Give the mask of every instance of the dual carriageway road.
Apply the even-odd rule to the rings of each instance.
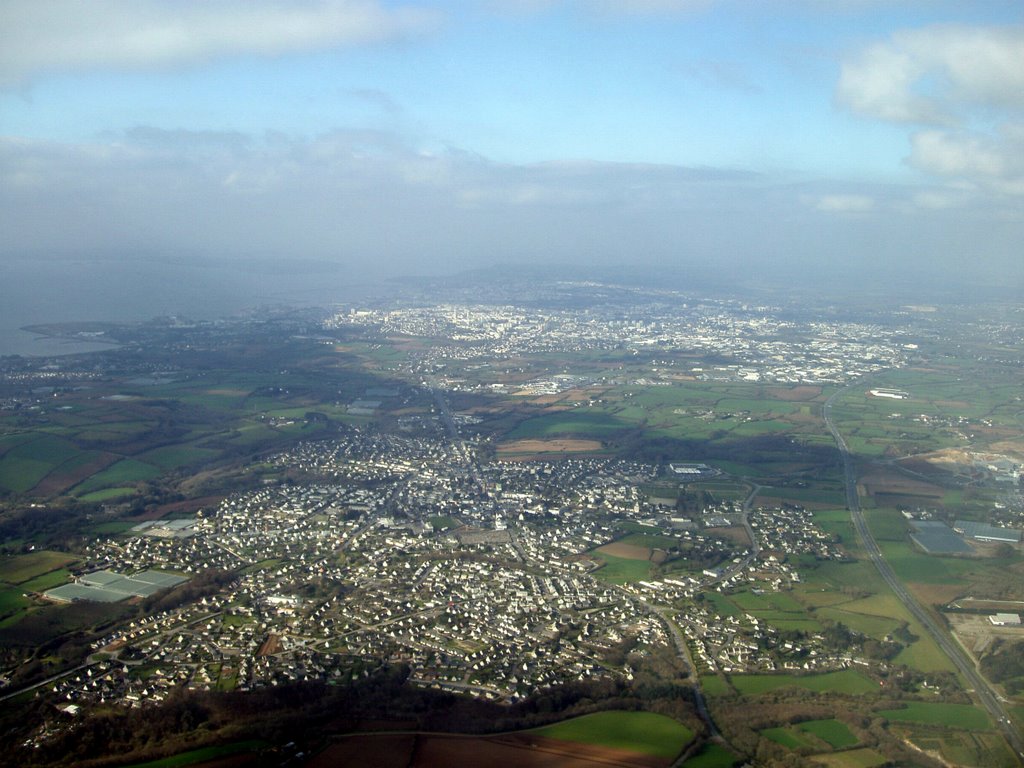
[[[974,694],[993,719],[1019,757],[1024,759],[1024,737],[1015,727],[998,695],[977,670],[974,663],[907,589],[884,557],[867,524],[859,501],[856,470],[846,442],[836,426],[831,412],[836,398],[850,390],[849,386],[832,393],[823,406],[823,416],[827,427],[835,441],[842,458],[847,503],[855,529],[869,558],[885,582],[910,613],[921,625],[936,644],[950,660],[962,677],[973,689]]]

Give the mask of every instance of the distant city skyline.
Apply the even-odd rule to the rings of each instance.
[[[10,0],[0,10],[0,258],[102,259],[112,274],[137,260],[204,263],[327,261],[374,277],[451,272],[503,262],[668,266],[716,273],[826,275],[928,271],[942,279],[1024,284],[1024,12],[1018,2],[983,3],[792,0],[758,3],[723,0],[501,0],[477,3],[357,0],[294,2],[47,2]]]

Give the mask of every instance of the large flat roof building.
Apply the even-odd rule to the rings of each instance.
[[[1016,544],[1021,542],[1022,534],[1021,529],[997,527],[986,523],[962,520],[955,520],[953,529],[967,537],[981,541],[985,541]]]

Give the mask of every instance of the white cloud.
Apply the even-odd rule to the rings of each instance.
[[[932,190],[917,191],[910,199],[914,206],[920,209],[940,211],[963,207],[970,199],[970,192],[962,190]]]
[[[859,114],[892,122],[919,125],[910,136],[909,165],[927,174],[967,184],[997,201],[1024,195],[1024,26],[992,27],[934,26],[898,32],[885,41],[872,44],[844,62],[836,93],[837,100]],[[941,204],[930,206],[926,197],[921,207],[940,208]]]
[[[839,213],[861,213],[873,210],[876,201],[870,196],[858,194],[827,194],[816,199],[814,206],[819,211]]]
[[[546,11],[559,6],[567,6],[584,12],[605,15],[654,15],[665,14],[674,15],[704,10],[721,0],[490,0],[490,7],[502,13],[528,14]]]
[[[955,134],[938,130],[928,130],[915,133],[911,139],[912,150],[910,161],[913,165],[930,173],[946,176],[958,176],[998,178],[1008,175],[1013,161],[1007,155],[1007,147],[992,141],[986,141],[976,136]]]
[[[873,45],[863,52],[856,61],[847,63],[843,66],[837,93],[840,101],[855,111],[885,120],[901,122],[941,122],[941,114],[929,100],[914,93],[912,87],[925,73],[926,67],[907,52],[886,44]]]
[[[237,0],[111,0],[5,0],[0,6],[0,86],[16,86],[43,72],[114,67],[152,67],[192,64],[232,54],[278,55],[290,52],[376,42],[422,32],[436,22],[436,14],[411,7],[385,8],[376,0],[265,0],[256,3]]]
[[[996,135],[936,130],[928,130],[915,133],[911,138],[910,164],[921,171],[948,179],[964,182],[994,195],[1019,197],[1024,194],[1024,124],[1012,124],[1003,127]]]
[[[1024,27],[988,27],[936,26],[896,33],[888,41],[873,44],[843,63],[837,94],[839,101],[859,113],[891,121],[931,123],[951,123],[963,120],[967,111],[978,105],[1000,108],[1024,108]]]

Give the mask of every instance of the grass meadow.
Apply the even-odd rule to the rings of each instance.
[[[631,711],[610,711],[587,715],[538,729],[534,733],[548,738],[596,745],[646,754],[672,760],[696,735],[690,729],[669,717],[655,713]]]

